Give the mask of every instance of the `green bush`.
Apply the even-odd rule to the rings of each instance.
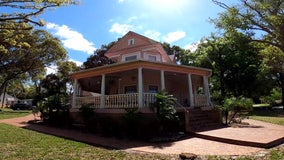
[[[252,110],[253,102],[253,100],[252,99],[241,96],[239,97],[233,97],[227,98],[225,99],[222,107],[221,108],[225,116],[226,122],[224,123],[228,124],[228,120],[229,112],[232,112],[233,114],[233,115],[229,123],[230,123],[233,118],[234,118],[236,114],[241,112],[242,111]]]
[[[95,111],[92,104],[81,104],[83,105],[79,108],[80,114],[82,116],[85,126],[86,124],[87,129],[93,132],[97,131],[96,130],[97,124],[97,119],[95,113]]]
[[[276,102],[282,99],[282,93],[280,89],[278,88],[273,88],[271,91],[270,95],[266,96],[264,96],[260,97],[261,104],[262,103],[267,103],[271,105],[272,106],[276,105],[278,103]]]
[[[173,124],[178,122],[179,118],[177,114],[176,113],[175,105],[176,101],[176,98],[173,97],[173,95],[171,95],[164,91],[161,91],[155,95],[156,101],[152,106],[151,109],[154,110],[156,109],[156,113],[157,117],[161,124],[161,132],[168,131],[169,131],[171,130],[172,129],[166,126],[173,126]]]

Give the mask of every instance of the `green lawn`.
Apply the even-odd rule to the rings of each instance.
[[[170,159],[175,158],[172,156],[167,155],[151,154],[139,154],[124,152],[125,151],[103,149],[103,148],[93,146],[78,142],[44,134],[24,129],[9,125],[4,124],[0,124],[0,159],[11,160],[23,160],[21,159],[37,160],[42,159],[47,160],[60,159],[64,160],[69,159],[80,160],[82,159],[87,160],[102,159],[100,160],[117,159],[135,159],[139,160],[141,159],[145,160],[160,159]]]
[[[91,160],[96,159],[101,160],[106,160],[110,159],[115,160],[123,159],[140,160],[140,159],[147,160],[169,159],[173,160],[178,159],[178,155],[167,155],[159,154],[141,153],[127,152],[118,150],[106,149],[99,147],[92,146],[87,144],[48,135],[25,129],[5,124],[0,124],[0,160],[20,160],[24,159],[35,160],[41,159],[42,160],[51,160],[55,159],[62,160],[68,159],[69,160]],[[255,111],[250,114],[250,118],[274,123],[284,125],[284,121],[283,112],[266,111]],[[254,155],[248,156],[233,156],[238,160],[256,160],[260,159],[271,160],[280,160],[284,158],[284,144],[271,149],[263,157],[258,157]],[[24,116],[31,113],[31,111],[22,111],[2,110],[0,113],[0,119]],[[201,156],[201,159],[214,160],[230,159],[233,157],[227,156]]]
[[[44,134],[5,124],[0,124],[0,160],[54,160],[52,159],[61,160],[121,160],[119,159],[128,160],[169,160],[175,160],[179,159],[177,155],[166,155],[158,154],[142,153],[128,152],[101,148],[78,142]],[[283,159],[284,151],[284,144],[275,148],[269,150],[265,155],[261,157],[257,157],[253,155],[249,156],[232,156],[237,160],[258,160],[262,159],[269,160],[279,160]],[[219,160],[230,159],[233,157],[227,156],[201,156],[201,159],[212,160]]]
[[[12,118],[25,116],[32,113],[31,111],[23,110],[17,110],[15,111],[10,109],[6,109],[0,108],[1,109],[0,114],[0,119],[3,119]]]
[[[259,111],[254,111],[249,114],[249,117],[252,119],[258,120],[262,121],[276,124],[280,125],[284,125],[284,112],[280,110],[257,110]]]

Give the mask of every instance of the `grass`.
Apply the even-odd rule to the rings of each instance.
[[[14,110],[3,108],[5,109],[1,108],[0,109],[1,109],[0,114],[0,119],[5,119],[19,117],[25,116],[30,114],[33,112],[26,110],[15,110],[14,112]]]
[[[165,159],[165,160],[174,158],[173,156],[167,155],[139,153],[132,153],[116,150],[109,150],[102,148],[89,145],[82,143],[44,134],[20,128],[5,124],[0,124],[0,130],[2,134],[0,134],[0,159],[11,160],[18,160],[22,159],[37,160],[41,159],[44,160],[59,159],[65,160],[67,159],[72,160],[76,160],[83,159],[85,160],[102,159],[106,160],[111,159],[142,159],[146,160],[155,159]]]
[[[258,111],[254,111],[249,114],[249,116],[251,119],[258,120],[271,123],[275,124],[282,125],[284,126],[284,112],[281,110],[256,110]]]
[[[0,160],[20,160],[24,159],[35,160],[41,159],[42,160],[56,159],[61,160],[81,160],[106,159],[104,160],[113,159],[131,159],[135,160],[141,159],[145,160],[160,159],[172,159],[170,160],[179,159],[177,155],[170,155],[147,153],[128,152],[119,150],[114,150],[97,147],[83,143],[65,139],[28,130],[5,124],[0,124]],[[230,159],[243,160],[280,160],[284,159],[284,144],[281,145],[265,151],[265,155],[256,153],[257,154],[246,156],[200,156],[201,159],[212,160],[226,160]],[[250,113],[250,118],[277,124],[284,125],[284,112],[280,111],[261,110]],[[31,113],[31,111],[14,111],[5,109],[0,112],[0,119],[24,116]]]
[[[55,159],[60,160],[108,160],[129,160],[127,159],[136,160],[141,160],[139,159],[148,160],[175,160],[179,159],[177,155],[170,155],[147,153],[128,152],[124,151],[107,149],[102,148],[93,146],[87,144],[53,136],[44,134],[37,132],[5,124],[0,124],[0,130],[2,134],[0,134],[0,160],[26,160],[24,159],[33,160],[51,160]],[[256,155],[244,156],[200,156],[199,159],[214,160],[227,160],[231,159],[242,160],[282,160],[284,153],[284,144],[277,147],[268,150],[264,155],[260,156]]]

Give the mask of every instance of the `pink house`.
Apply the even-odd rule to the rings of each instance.
[[[210,110],[213,108],[210,99],[208,79],[211,74],[211,70],[207,69],[181,65],[177,64],[174,56],[167,54],[160,43],[138,34],[131,31],[124,36],[112,47],[108,51],[105,55],[109,58],[115,60],[117,63],[80,71],[72,74],[71,76],[74,82],[74,93],[72,99],[72,105],[71,112],[77,112],[80,107],[84,104],[92,104],[98,113],[121,113],[125,112],[125,108],[129,108],[138,107],[139,111],[143,113],[153,112],[149,110],[149,105],[155,101],[155,94],[161,90],[165,90],[170,94],[174,95],[177,100],[176,109],[182,111],[185,109],[201,108],[203,110]]]

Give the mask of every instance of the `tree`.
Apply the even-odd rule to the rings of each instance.
[[[213,21],[217,27],[227,30],[232,30],[239,29],[245,33],[252,35],[255,35],[252,40],[258,42],[268,44],[279,48],[283,53],[284,51],[284,1],[282,0],[240,0],[240,5],[233,6],[231,7],[221,2],[216,0],[212,0],[213,2],[221,7],[226,9],[227,11],[221,14],[219,18]],[[263,33],[263,36],[259,36],[259,32]]]
[[[169,55],[175,55],[177,62],[178,62],[183,65],[189,65],[190,61],[190,56],[189,58],[190,50],[186,50],[181,48],[178,46],[174,45],[171,47],[169,43],[164,42],[163,44],[162,42],[162,45],[164,49],[167,53]]]
[[[268,46],[272,46],[279,49],[283,54],[284,52],[284,1],[282,0],[240,0],[240,4],[233,6],[229,6],[217,0],[212,0],[213,2],[221,7],[226,9],[226,12],[220,14],[218,19],[213,20],[217,27],[228,31],[237,30],[241,31],[246,34],[252,36],[251,41],[262,43]],[[281,71],[280,76],[280,81],[284,82],[284,75]],[[284,93],[284,84],[281,85],[282,93]],[[284,106],[284,95],[282,99],[282,103]]]
[[[14,30],[2,29],[0,33],[0,44],[1,42],[0,51],[0,75],[1,79],[0,84],[0,94],[8,82],[14,79],[21,78],[24,76],[33,76],[37,73],[44,71],[44,68],[50,65],[66,58],[67,54],[66,50],[62,47],[60,41],[56,38],[51,35],[47,32],[43,30],[34,30],[36,31],[28,30]]]
[[[83,68],[85,69],[92,68],[105,65],[114,63],[116,62],[112,60],[105,56],[105,53],[117,42],[115,41],[112,42],[107,45],[102,45],[100,49],[97,49],[94,53],[94,54],[87,58],[87,61],[83,63]]]
[[[228,122],[229,113],[230,111],[232,112],[232,116],[229,122],[230,124],[233,119],[234,119],[236,115],[242,111],[245,111],[252,110],[253,104],[253,100],[249,98],[247,98],[241,96],[236,98],[237,97],[226,98],[224,101],[224,105],[223,103],[222,109],[225,115],[225,123],[227,126]]]
[[[254,85],[257,79],[257,75],[259,71],[260,61],[258,54],[259,48],[252,43],[250,43],[249,37],[238,32],[229,32],[220,37],[212,36],[202,41],[195,52],[195,58],[193,58],[192,64],[202,67],[211,68],[213,72],[211,83],[213,85],[211,89],[216,91],[220,91],[220,100],[222,100],[227,94],[231,94],[235,96],[239,96],[244,95],[249,97],[253,96],[251,92],[256,86]]]
[[[70,96],[73,91],[72,81],[70,77],[70,74],[74,72],[78,71],[81,69],[76,65],[77,64],[71,61],[63,61],[58,63],[57,62],[58,68],[58,72],[57,74],[59,78],[60,76],[60,79],[64,80],[66,88],[66,93]]]
[[[79,68],[74,62],[68,61],[63,61],[58,63],[58,72],[55,74],[50,74],[45,77],[39,84],[39,91],[36,97],[35,96],[35,101],[38,105],[37,110],[41,112],[41,114],[45,116],[45,118],[55,118],[52,116],[56,116],[56,113],[55,115],[53,114],[54,110],[58,113],[62,111],[64,112],[68,111],[69,107],[70,107],[69,103],[69,99],[72,92],[73,91],[71,82],[70,73],[74,72],[79,70]]]
[[[283,89],[284,87],[284,54],[279,48],[269,45],[271,46],[268,46],[260,52],[263,57],[263,61],[264,65],[266,65],[273,74],[274,72],[274,79],[276,79],[278,80],[278,84],[282,89],[282,102],[284,99]],[[283,105],[283,102],[282,103]]]
[[[178,114],[177,116],[175,107],[176,99],[176,98],[172,97],[174,96],[169,94],[165,91],[161,91],[155,95],[156,101],[152,104],[153,105],[149,108],[154,111],[156,110],[156,114],[158,119],[161,124],[161,131],[165,131],[165,127],[166,127],[172,122],[177,122],[179,119]]]
[[[44,13],[44,11],[50,8],[54,8],[71,4],[77,4],[80,2],[77,0],[37,0],[33,1],[29,0],[20,0],[22,1],[14,0],[4,0],[0,2],[0,7],[3,8],[10,8],[5,10],[5,12],[2,12],[0,16],[0,29],[32,29],[32,26],[27,24],[42,26],[44,25],[44,23],[42,19],[38,19],[38,16],[43,13]],[[5,24],[7,22],[13,22],[16,24],[12,26],[6,26],[1,24]]]

